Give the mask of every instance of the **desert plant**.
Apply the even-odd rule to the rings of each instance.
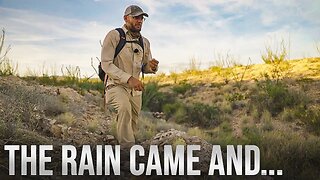
[[[316,179],[320,174],[318,166],[320,162],[319,155],[320,141],[318,137],[311,136],[307,137],[302,137],[301,135],[283,131],[269,131],[264,133],[260,137],[261,139],[257,145],[263,150],[261,153],[261,166],[267,169],[277,168],[281,167],[285,173],[283,179]]]
[[[173,103],[175,100],[174,96],[168,93],[159,91],[160,87],[157,82],[151,82],[147,84],[146,84],[143,92],[142,99],[142,109],[145,110],[153,112],[161,112],[163,108],[164,105],[169,103]]]
[[[280,43],[280,47],[273,50],[270,46],[266,46],[265,49],[266,50],[265,54],[262,54],[261,56],[263,61],[267,64],[275,64],[280,63],[286,60],[288,53],[287,47],[286,46],[284,41],[283,39]]]
[[[76,120],[74,115],[70,112],[66,112],[62,114],[61,114],[56,117],[59,123],[62,123],[68,125],[66,126],[70,126],[74,125],[74,124]]]
[[[10,45],[5,49],[4,45],[5,39],[5,31],[6,30],[2,29],[2,35],[0,37],[0,76],[16,75],[17,74],[18,64],[14,65],[14,63],[7,57],[7,53],[11,50]]]
[[[47,100],[43,107],[44,112],[46,116],[48,116],[52,117],[57,116],[66,112],[66,108],[64,104],[56,99],[57,98],[51,97],[47,97]]]
[[[238,90],[242,90],[241,89],[243,82],[244,77],[247,71],[251,65],[251,61],[250,57],[246,66],[245,66],[243,71],[241,72],[242,71],[238,72],[237,73],[236,68],[232,68],[231,73],[233,77],[233,79],[235,82],[235,84],[238,89]]]
[[[97,120],[91,120],[88,124],[87,128],[89,132],[93,132],[92,133],[96,131],[97,130],[99,125]]]
[[[316,133],[314,134],[320,135],[320,107],[316,106],[312,106],[307,109],[302,108],[301,107],[299,111],[296,111],[296,117],[298,117],[307,127],[310,131]]]
[[[263,111],[263,112],[261,116],[262,127],[261,127],[263,131],[269,131],[273,130],[272,119],[271,113],[267,110]]]
[[[183,82],[178,85],[176,85],[172,88],[173,92],[177,93],[175,94],[180,94],[184,95],[188,90],[192,90],[192,85],[185,82]]]
[[[165,114],[167,119],[171,119],[171,118],[175,120],[175,121],[180,123],[181,122],[185,122],[186,118],[186,106],[179,102],[177,102],[173,103],[165,104],[163,107],[163,111]]]
[[[4,49],[5,35],[5,31],[6,30],[2,29],[2,35],[0,37],[0,65],[5,58],[10,49],[10,46],[7,47],[5,51]]]
[[[316,49],[319,54],[320,57],[320,42],[319,42],[315,44]]]
[[[297,106],[303,106],[307,104],[308,100],[308,98],[300,92],[298,92],[288,89],[286,85],[282,83],[278,82],[274,82],[269,79],[265,81],[256,83],[258,84],[258,89],[252,91],[250,95],[251,106],[255,105],[258,111],[259,112],[263,112],[264,109],[266,109],[273,115],[271,116],[275,116],[277,115],[285,109],[283,108],[289,108]]]
[[[220,122],[219,114],[219,110],[217,107],[204,104],[200,103],[196,103],[187,107],[187,120],[190,122],[203,127],[213,127],[218,125],[222,122]]]
[[[192,71],[196,71],[200,69],[200,62],[198,63],[195,57],[192,57],[190,60],[189,65],[189,69],[188,70]]]
[[[179,102],[175,102],[177,103],[170,104],[166,104],[163,109],[165,114],[166,114],[166,118],[171,119],[178,123],[185,123],[189,125],[187,126],[199,126],[208,128],[209,127],[214,127],[220,124],[221,122],[219,114],[220,110],[217,107],[204,104],[200,103],[195,103],[190,105],[186,105]]]
[[[211,67],[211,71],[217,71],[218,73],[223,79],[226,85],[227,84],[228,84],[230,80],[230,76],[232,75],[233,66],[237,65],[239,63],[236,63],[235,57],[229,53],[229,51],[224,55],[221,53],[214,53],[214,67]],[[215,67],[217,68],[214,68]]]
[[[13,75],[17,75],[18,66],[17,62],[14,66],[14,63],[6,57],[4,57],[2,61],[0,63],[0,76],[6,76]]]
[[[296,116],[295,118],[295,111],[293,109],[289,108],[284,108],[284,109],[280,115],[280,120],[285,121],[291,122],[295,120]]]
[[[263,61],[267,64],[271,66],[270,75],[273,79],[277,81],[277,82],[288,75],[290,67],[290,64],[286,61],[287,59],[288,51],[284,41],[283,39],[280,43],[280,47],[273,50],[270,46],[266,46],[266,50],[265,54],[262,54],[261,57]]]
[[[177,82],[178,78],[178,74],[175,72],[171,72],[169,76],[172,80],[173,79],[175,85]]]
[[[62,66],[61,68],[61,72],[63,76],[64,77],[65,77],[67,81],[69,81],[75,83],[79,82],[80,78],[81,80],[81,75],[79,66],[72,66],[70,65],[66,67]]]

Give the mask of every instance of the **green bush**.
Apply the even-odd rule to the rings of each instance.
[[[320,141],[318,137],[302,137],[302,135],[285,132],[280,132],[270,131],[262,134],[260,143],[258,145],[261,151],[261,166],[265,169],[281,169],[285,172],[283,177],[280,179],[318,179],[320,172],[319,168],[320,160],[320,150],[319,152],[320,145]]]
[[[219,110],[217,107],[204,104],[200,103],[196,103],[191,106],[189,106],[187,112],[189,121],[195,124],[199,125],[203,127],[212,127],[216,126],[220,124],[219,114]]]
[[[318,179],[320,172],[319,166],[320,162],[320,138],[317,136],[301,136],[300,134],[287,131],[265,131],[253,125],[246,125],[242,127],[243,136],[240,138],[236,138],[232,136],[232,132],[219,131],[213,134],[211,141],[215,144],[220,144],[223,148],[227,145],[237,145],[241,144],[246,145],[250,144],[258,146],[260,150],[261,166],[262,169],[282,169],[284,173],[283,176],[279,176],[275,179]],[[225,125],[221,124],[219,127]]]
[[[296,109],[295,114],[295,116],[299,118],[307,127],[309,130],[317,134],[318,135],[320,135],[320,107],[314,106],[313,107],[309,107],[308,109],[299,108],[301,109],[298,111]]]
[[[184,82],[178,85],[176,85],[172,88],[173,92],[177,93],[175,94],[180,94],[184,95],[187,91],[192,89],[192,85]]]
[[[0,76],[4,76],[17,75],[18,65],[19,64],[14,65],[14,63],[6,57],[0,62]]]
[[[52,97],[48,97],[46,98],[47,100],[43,107],[44,112],[46,116],[52,116],[50,117],[57,116],[66,112],[66,108],[64,104],[57,99]]]
[[[251,98],[251,106],[255,105],[256,109],[257,107],[258,112],[263,112],[264,109],[268,110],[272,115],[273,116],[275,116],[282,112],[285,108],[290,108],[298,106],[303,106],[307,104],[308,102],[308,98],[307,98],[302,94],[298,92],[289,89],[283,84],[279,82],[274,82],[270,80],[268,80],[264,82],[258,82],[258,87],[256,90],[252,91],[250,96]]]
[[[236,92],[235,93],[229,94],[226,95],[226,100],[230,101],[231,102],[238,101],[246,99],[246,95],[245,94],[240,92],[241,93]]]
[[[81,71],[77,67],[77,71],[80,71],[78,72],[70,72],[75,74],[66,73],[62,76],[53,75],[51,76],[44,74],[41,76],[37,76],[33,74],[22,78],[23,79],[27,81],[35,81],[42,85],[59,86],[63,86],[72,88],[76,90],[79,94],[83,95],[88,91],[92,90],[96,90],[100,92],[102,95],[104,92],[104,86],[103,82],[98,79],[82,78],[78,77],[78,76],[74,76]],[[69,68],[65,69],[69,70],[70,66]]]
[[[174,120],[179,122],[183,122],[184,116],[186,116],[185,110],[186,108],[182,103],[176,102],[177,103],[169,104],[165,104],[163,107],[163,111],[165,114],[167,119],[173,118]],[[178,118],[180,119],[177,119]]]
[[[177,102],[178,103],[170,104],[166,104],[163,109],[165,114],[167,118],[172,119],[178,123],[185,123],[191,126],[212,127],[219,125],[221,122],[219,114],[220,110],[217,107],[204,104],[200,103],[196,103],[191,105],[185,105],[181,103]]]
[[[163,106],[168,103],[173,103],[175,100],[173,96],[171,94],[162,92],[159,91],[160,88],[157,82],[152,82],[145,85],[145,88],[143,92],[142,99],[142,109],[147,111],[156,112],[160,112],[163,110]]]

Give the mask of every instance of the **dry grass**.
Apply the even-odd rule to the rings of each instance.
[[[66,112],[66,113],[61,114],[56,117],[56,118],[58,122],[66,125],[69,126],[69,127],[74,125],[76,121],[76,119],[74,115],[70,112]]]
[[[209,82],[214,83],[225,83],[225,78],[220,73],[228,73],[222,71],[228,71],[228,68],[218,68],[220,70],[204,70],[198,71],[200,72],[196,74],[180,73],[181,74],[174,73],[164,76],[164,73],[160,76],[149,76],[145,78],[145,82],[154,81],[159,82],[159,84],[174,84],[185,81],[192,84],[197,83],[197,84],[201,83],[205,84]],[[316,79],[320,79],[320,57],[313,58],[308,58],[297,60],[287,60],[285,64],[281,64],[281,68],[286,69],[286,73],[283,76],[289,73],[290,77],[298,79],[302,77],[307,78]],[[255,79],[260,79],[262,74],[266,73],[271,74],[272,72],[272,66],[264,64],[256,64],[248,66],[248,67],[243,77],[243,81],[249,81]],[[232,65],[231,69],[234,74],[243,74],[245,67],[233,66]],[[231,82],[235,82],[231,76]]]

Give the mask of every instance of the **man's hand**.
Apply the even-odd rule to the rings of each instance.
[[[144,89],[143,85],[141,81],[137,79],[132,76],[128,79],[128,83],[130,87],[137,91],[143,91]]]
[[[157,61],[157,60],[153,58],[153,59],[149,61],[149,65],[152,71],[156,71],[158,66],[159,61]]]

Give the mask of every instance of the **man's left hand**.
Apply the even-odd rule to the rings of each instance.
[[[157,70],[159,61],[155,60],[157,59],[153,59],[149,61],[149,65],[152,71],[156,71]]]

